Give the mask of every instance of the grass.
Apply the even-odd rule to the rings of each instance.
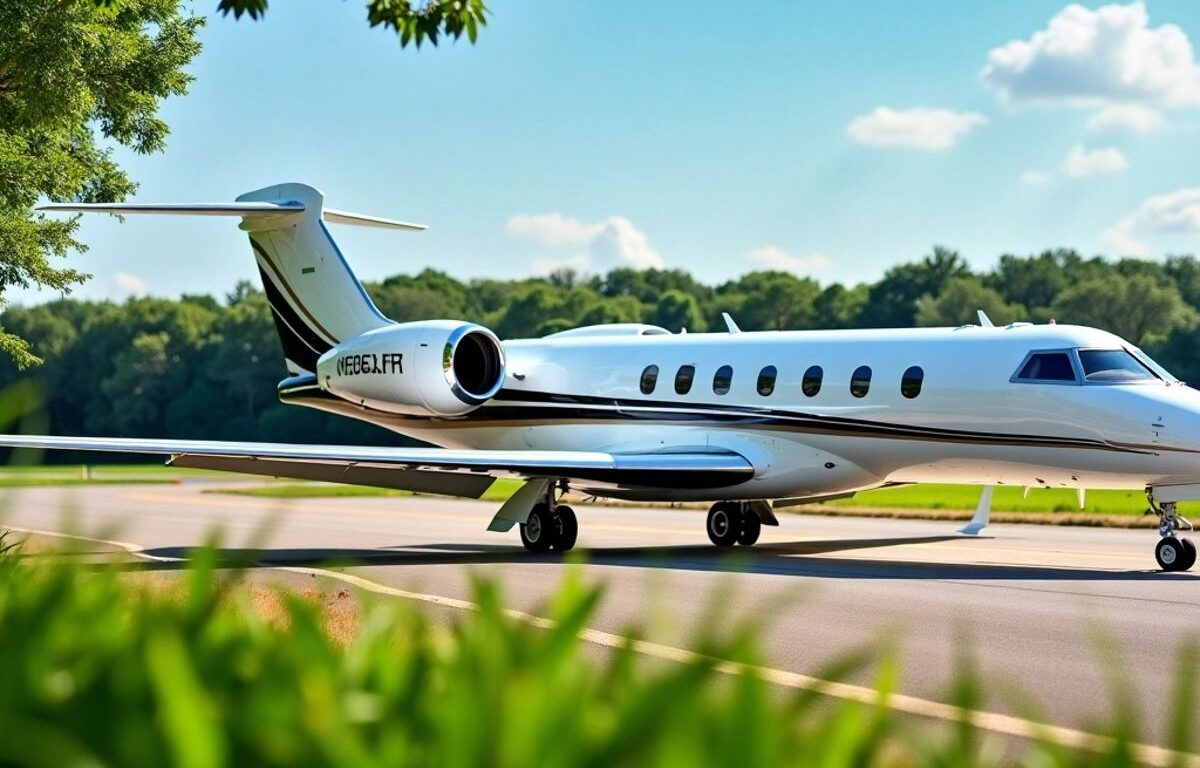
[[[410,491],[371,487],[317,482],[300,482],[288,480],[275,480],[263,484],[209,489],[204,492],[268,498],[287,499],[355,497],[407,497],[418,495]],[[495,481],[481,498],[490,501],[505,501],[524,483],[520,480],[503,478]]]
[[[1141,490],[1091,490],[1086,493],[1086,504],[1083,510],[1079,508],[1075,489],[1033,488],[1025,498],[1022,488],[1010,486],[997,486],[993,493],[992,510],[996,512],[1039,513],[1072,513],[1081,512],[1102,515],[1142,515],[1147,507],[1145,495]],[[861,492],[850,498],[825,503],[825,506],[844,508],[875,508],[942,510],[974,510],[979,500],[982,490],[980,486],[930,484],[907,486]],[[1189,507],[1194,511],[1200,510],[1200,504],[1180,504],[1181,513],[1187,516]]]
[[[1116,738],[1103,755],[1077,754],[1035,741],[1004,745],[973,728],[969,717],[945,730],[895,715],[887,704],[900,672],[887,653],[858,652],[817,673],[828,680],[873,675],[880,696],[876,704],[825,699],[811,692],[788,693],[773,687],[758,674],[760,624],[733,619],[718,600],[696,633],[699,654],[678,662],[648,663],[636,650],[637,627],[612,654],[599,655],[579,637],[603,604],[603,588],[584,585],[574,568],[544,610],[553,623],[538,627],[509,613],[497,584],[479,576],[472,581],[476,611],[455,612],[438,624],[414,604],[348,593],[265,591],[236,570],[217,572],[217,551],[205,548],[170,582],[151,582],[116,567],[73,565],[70,557],[0,556],[0,657],[10,661],[0,666],[0,765],[102,766],[478,766],[926,766],[1132,766],[1129,744],[1139,735],[1131,707],[1117,700],[1112,720],[1100,729]],[[1183,653],[1174,707],[1183,714],[1170,746],[1191,749],[1191,706],[1197,687],[1196,652]],[[975,706],[986,682],[965,662],[946,696],[965,710]]]
[[[228,474],[205,470],[171,467],[160,464],[105,464],[101,465],[62,465],[6,466],[0,467],[0,488],[40,487],[47,486],[81,486],[107,484],[173,483],[182,479],[229,477]]]

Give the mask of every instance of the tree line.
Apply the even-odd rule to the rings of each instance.
[[[673,332],[724,330],[721,312],[729,312],[743,330],[821,329],[957,325],[974,322],[981,308],[998,324],[1021,320],[1089,325],[1107,329],[1139,345],[1184,381],[1200,382],[1200,263],[1192,256],[1171,256],[1162,261],[1090,259],[1065,248],[1028,256],[1003,255],[991,271],[973,272],[957,252],[937,246],[926,258],[894,266],[876,283],[822,285],[810,278],[777,271],[753,272],[718,285],[703,284],[683,270],[616,269],[604,275],[586,276],[569,271],[514,281],[479,279],[464,282],[436,270],[393,277],[365,286],[381,310],[396,321],[452,317],[484,324],[503,338],[536,337],[584,324],[639,322],[658,324]],[[396,437],[375,427],[304,408],[282,406],[275,398],[274,385],[286,375],[267,300],[257,287],[243,281],[226,296],[185,295],[177,299],[138,297],[121,303],[64,298],[38,305],[8,307],[0,317],[2,327],[27,341],[44,363],[21,371],[11,359],[0,359],[0,388],[30,379],[43,399],[44,428],[54,434],[394,444]]]

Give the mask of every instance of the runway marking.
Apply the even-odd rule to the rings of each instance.
[[[674,646],[628,638],[600,630],[585,628],[577,635],[586,642],[611,649],[628,647],[645,656],[681,663],[714,663],[716,671],[729,676],[752,673],[775,685],[873,706],[884,706],[896,712],[953,723],[969,720],[975,727],[1002,735],[1031,740],[1043,740],[1066,748],[1102,754],[1109,752],[1116,743],[1113,738],[1076,729],[1044,723],[991,711],[966,709],[950,704],[894,692],[883,698],[877,690],[864,686],[828,680],[776,668],[732,662]],[[372,593],[466,611],[479,611],[479,605],[463,599],[398,589],[353,574],[320,568],[297,566],[267,566],[268,569],[335,580]],[[1185,753],[1150,744],[1130,743],[1129,748],[1133,760],[1157,768],[1200,768],[1200,754]],[[30,534],[95,542],[118,548],[135,557],[158,562],[184,562],[185,558],[149,554],[138,544],[45,530],[3,526],[11,530]],[[538,628],[551,629],[557,625],[553,620],[513,609],[503,609],[507,616]]]

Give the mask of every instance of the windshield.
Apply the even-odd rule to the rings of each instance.
[[[1079,350],[1078,354],[1084,373],[1085,380],[1091,382],[1120,382],[1153,381],[1159,378],[1152,370],[1126,349],[1106,350],[1093,350]]]
[[[1168,382],[1179,382],[1178,378],[1167,370],[1139,348],[1133,347],[1128,349],[1137,359],[1162,379]]]

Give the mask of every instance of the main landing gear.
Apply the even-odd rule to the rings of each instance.
[[[1155,548],[1155,557],[1162,570],[1170,572],[1190,570],[1195,563],[1198,549],[1190,539],[1178,537],[1174,533],[1184,525],[1190,530],[1194,528],[1188,520],[1176,514],[1176,502],[1164,502],[1159,504],[1149,495],[1150,511],[1158,515],[1160,519],[1159,532],[1161,537]]]
[[[548,487],[546,500],[536,504],[530,512],[526,522],[520,525],[520,537],[523,545],[530,552],[545,552],[551,550],[565,552],[571,550],[576,542],[578,531],[578,524],[576,516],[572,508],[564,504],[556,504],[554,496],[554,485]]]
[[[739,544],[749,546],[756,543],[760,535],[762,522],[759,516],[746,502],[728,501],[721,501],[712,505],[708,513],[706,529],[711,542],[718,547],[724,548]]]

